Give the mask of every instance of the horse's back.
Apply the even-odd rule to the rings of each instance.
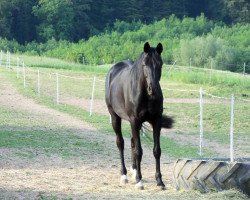
[[[111,68],[108,73],[106,77],[106,91],[110,90],[109,89],[109,87],[112,81],[121,73],[125,70],[131,67],[132,67],[133,63],[132,61],[123,61],[118,63],[117,63],[111,67]]]

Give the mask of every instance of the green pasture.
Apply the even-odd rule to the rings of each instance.
[[[30,124],[30,120],[24,118],[20,120],[20,115],[18,115],[13,111],[5,109],[5,112],[1,112],[0,117],[3,125],[6,129],[1,129],[0,134],[2,139],[0,143],[0,147],[19,148],[28,148],[43,149],[47,155],[58,154],[64,157],[70,157],[84,150],[87,150],[92,144],[81,142],[81,138],[77,136],[73,136],[66,131],[61,127],[54,127],[50,130],[41,131],[42,127],[50,127],[50,122],[40,124],[38,125],[35,121]],[[99,130],[104,133],[114,135],[113,130],[109,121],[109,117],[95,113],[93,116],[89,117],[89,112],[78,107],[61,104],[57,105],[54,101],[48,98],[44,97],[38,99],[33,92],[22,91],[23,89],[19,86],[20,91],[24,92],[24,94],[30,97],[35,98],[37,102],[62,112],[64,112],[76,117],[93,125]],[[167,154],[175,158],[182,157],[197,157],[197,148],[184,145],[180,146],[174,140],[168,139],[162,139],[162,151]],[[147,133],[146,136],[142,137],[142,143],[146,144],[152,148],[153,144],[151,133]],[[123,123],[123,135],[126,137],[130,137],[130,127],[127,123]],[[97,150],[101,150],[102,147],[97,142]],[[15,123],[19,124],[22,120],[21,126],[15,127]],[[10,128],[13,127],[14,129],[10,131],[6,128]],[[32,127],[35,127],[39,130],[32,130]],[[8,118],[6,118],[6,113],[8,113]],[[208,155],[213,155],[209,151]],[[75,152],[74,154],[70,154],[70,152]],[[60,152],[56,151],[60,148]],[[28,157],[24,153],[23,156]],[[68,145],[65,143],[71,143]],[[76,147],[77,151],[74,151]],[[66,153],[69,152],[69,155]]]
[[[94,154],[105,150],[105,148],[100,142],[96,142],[85,140],[79,136],[73,135],[69,133],[64,129],[60,130],[52,131],[27,130],[19,131],[1,131],[0,134],[1,139],[0,144],[0,148],[8,148],[16,151],[16,155],[19,155],[28,158],[32,158],[36,156],[35,152],[39,152],[48,156],[55,155],[59,156],[63,158],[69,158],[76,157],[81,158],[82,154],[87,151],[90,155],[92,153]],[[22,154],[20,153],[22,150]]]
[[[230,118],[230,100],[231,94],[235,94],[235,114],[234,131],[238,140],[249,140],[249,133],[250,129],[249,122],[250,111],[249,102],[241,100],[250,98],[250,77],[232,73],[225,73],[217,72],[211,76],[209,72],[199,69],[181,67],[177,70],[170,66],[164,66],[161,84],[163,92],[165,98],[176,99],[198,99],[200,86],[205,91],[211,94],[228,98],[227,100],[215,99],[205,95],[203,98],[209,102],[204,104],[203,113],[204,137],[209,140],[218,142],[222,144],[229,144]],[[38,102],[54,109],[67,113],[90,123],[103,132],[113,134],[113,130],[109,122],[109,117],[96,113],[89,118],[89,110],[85,110],[76,106],[55,103],[56,97],[56,73],[59,73],[60,95],[69,98],[81,99],[81,97],[90,101],[93,81],[93,77],[96,76],[96,89],[94,95],[95,99],[104,100],[104,85],[105,75],[111,65],[101,66],[87,66],[44,57],[36,57],[20,55],[20,58],[31,67],[26,69],[26,89],[23,88],[23,81],[21,67],[19,80],[16,77],[16,70],[14,66],[11,73],[7,70],[1,69],[1,73],[5,73],[8,77],[21,93],[33,98]],[[174,101],[170,103],[164,103],[164,113],[175,118],[175,127],[169,131],[185,136],[191,135],[199,138],[199,100],[192,103],[175,103]],[[180,145],[174,140],[162,137],[162,150],[174,157],[197,157],[198,146],[187,146],[184,144]],[[38,96],[37,85],[37,78],[38,68],[40,75],[41,87],[40,96]],[[130,131],[128,124],[124,123],[124,136],[129,137]],[[148,137],[142,138],[147,144],[152,145],[152,141],[149,132]],[[212,150],[208,150],[205,156],[215,156]]]
[[[250,98],[250,79],[249,75],[246,75],[235,73],[225,71],[215,70],[210,71],[210,69],[180,66],[163,65],[162,74],[161,84],[163,88],[173,88],[191,90],[199,90],[201,86],[202,88],[208,92],[217,95],[221,96],[228,97],[232,94],[239,98]],[[16,60],[18,56],[20,59],[20,67],[22,62],[24,62],[26,66],[33,68],[33,69],[46,68],[49,72],[53,72],[57,70],[61,71],[65,74],[69,74],[72,76],[91,77],[96,76],[104,80],[107,72],[112,65],[113,64],[97,65],[93,66],[70,62],[54,58],[45,57],[37,56],[29,56],[22,54],[20,55],[16,54],[12,54],[11,59],[11,64],[15,69],[17,62]],[[191,95],[195,92],[191,92],[186,95]],[[176,94],[177,98],[181,95]],[[175,94],[176,92],[172,93]]]

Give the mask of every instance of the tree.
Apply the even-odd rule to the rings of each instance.
[[[37,24],[37,20],[35,16],[33,15],[32,10],[33,6],[37,4],[37,0],[16,0],[15,6],[12,11],[12,16],[11,31],[13,38],[17,40],[19,43],[24,44],[33,40],[36,39],[36,32],[35,28]]]
[[[249,23],[250,21],[250,4],[249,0],[224,0],[224,4],[228,12],[229,17],[230,17],[232,22],[235,23]]]
[[[18,41],[19,43],[23,44],[30,41],[34,40],[36,37],[35,27],[36,25],[36,19],[35,17],[32,13],[32,7],[37,4],[37,0],[4,0],[0,1],[0,36],[5,37],[9,39],[14,39]]]
[[[116,2],[108,0],[96,0],[92,2],[90,6],[90,11],[88,14],[90,21],[91,25],[90,34],[97,34],[101,32],[107,25],[111,25],[115,20],[115,14],[114,14],[116,7]]]
[[[117,16],[116,19],[122,20],[130,22],[134,20],[138,20],[142,18],[145,13],[144,14],[143,5],[143,1],[141,0],[119,0],[121,1],[117,1],[116,4],[115,15]]]
[[[92,26],[90,22],[89,11],[90,13],[90,6],[92,2],[92,0],[84,0],[86,1],[78,0],[72,0],[73,6],[74,15],[73,20],[73,32],[72,37],[73,41],[78,41],[83,38],[86,38],[90,36],[90,31]]]
[[[57,40],[70,40],[72,36],[71,36],[73,28],[73,23],[74,15],[73,4],[71,0],[39,0],[39,1],[38,5],[33,7],[33,12],[35,16],[37,16],[41,23],[40,24],[37,28],[37,31],[39,38],[40,41],[46,41],[52,38],[54,38]]]
[[[11,38],[10,36],[11,32],[10,28],[11,20],[11,12],[12,6],[10,1],[8,0],[3,0],[1,1],[0,2],[0,35],[1,37],[5,37],[9,39]]]

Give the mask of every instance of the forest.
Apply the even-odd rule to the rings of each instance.
[[[249,72],[250,58],[250,4],[248,0],[178,0],[174,1],[166,0],[94,0],[0,0],[0,49],[23,53],[56,57],[71,61],[92,64],[112,63],[121,59],[134,59],[141,50],[142,42],[150,41],[154,44],[161,41],[165,47],[163,58],[166,63],[172,63],[178,61],[179,64],[187,65],[192,60],[193,65],[201,67],[208,67],[212,63],[219,69],[224,69],[232,71],[241,71],[245,62],[246,72]],[[223,63],[220,67],[217,63]]]
[[[166,18],[174,14],[177,18],[190,17],[196,17],[203,13],[208,19],[216,21],[221,21],[226,24],[245,23],[249,23],[250,15],[250,4],[248,0],[176,0],[174,1],[168,0],[82,0],[0,0],[0,37],[10,39],[14,39],[22,44],[32,41],[45,42],[52,38],[60,40],[78,41],[100,33],[106,28],[113,25],[116,20],[128,22],[137,21],[147,24]]]

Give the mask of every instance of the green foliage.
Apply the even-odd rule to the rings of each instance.
[[[224,0],[224,3],[226,10],[227,8],[228,14],[230,18],[233,22],[241,22],[246,23],[244,22],[249,22],[250,16],[250,4],[248,0],[242,0],[238,1],[232,0]]]
[[[33,12],[38,19],[39,19],[43,22],[37,27],[38,31],[39,39],[42,41],[46,41],[52,38],[56,38],[57,40],[61,39],[63,40],[67,39],[69,40],[73,29],[72,25],[74,14],[73,5],[71,1],[69,0],[40,0],[38,5],[33,7]]]
[[[131,23],[123,21],[117,20],[116,20],[113,25],[113,28],[109,28],[112,30],[110,31],[115,31],[119,33],[124,33],[128,31],[136,31],[140,29],[143,25],[144,24],[140,21],[135,21],[134,19]]]
[[[17,52],[21,51],[22,53],[25,49],[25,47],[19,44],[17,41],[13,40],[9,40],[5,38],[1,38],[0,36],[0,50],[4,51]]]
[[[45,53],[45,55],[77,62],[84,59],[84,63],[89,64],[98,64],[111,63],[122,60],[129,59],[135,60],[142,51],[143,43],[149,40],[152,45],[156,45],[158,42],[162,42],[164,46],[163,57],[165,62],[170,62],[177,61],[177,65],[189,65],[191,60],[191,65],[199,67],[210,67],[212,61],[212,68],[217,69],[243,72],[243,63],[250,64],[249,47],[249,37],[250,33],[249,24],[243,25],[238,24],[232,27],[221,26],[210,21],[202,15],[196,18],[185,18],[181,20],[172,15],[167,19],[163,19],[152,24],[146,25],[138,22],[134,29],[125,22],[116,21],[112,32],[107,32],[101,35],[92,37],[86,41],[82,41],[77,44],[73,44],[68,46],[60,45],[60,48],[53,49]],[[246,68],[247,73],[250,69]],[[126,27],[128,30],[124,31]]]
[[[227,24],[243,23],[244,24],[249,23],[250,14],[249,10],[250,4],[248,0],[242,0],[238,1],[232,0],[191,0],[177,0],[173,1],[167,0],[164,1],[160,0],[117,0],[119,1],[111,0],[56,0],[0,0],[0,37],[5,37],[10,40],[14,39],[23,44],[33,41],[41,42],[46,42],[52,38],[59,40],[67,40],[77,42],[82,39],[87,39],[91,36],[96,35],[101,33],[117,21],[124,21],[116,31],[131,30],[136,30],[138,26],[133,27],[133,22],[142,22],[148,24],[164,18],[167,18],[173,14],[179,18],[192,17],[194,18],[204,13],[205,16],[216,21],[222,21]],[[194,27],[198,31],[196,27],[188,26],[186,28],[190,33]],[[189,18],[186,18],[186,24],[190,26]],[[127,25],[132,22],[132,25]]]
[[[72,43],[65,40],[58,40],[53,38],[44,43],[40,43],[32,42],[25,45],[27,46],[20,46],[14,41],[9,42],[4,39],[0,40],[0,47],[5,50],[8,49],[14,52],[24,52],[31,55],[42,55],[67,60],[67,61],[93,65],[100,64],[108,64],[127,59],[135,60],[143,50],[143,44],[148,40],[153,47],[160,42],[164,45],[164,50],[162,56],[165,63],[171,63],[176,62],[176,65],[183,65],[187,66],[191,64],[192,66],[209,68],[227,70],[239,72],[243,72],[243,64],[246,64],[245,72],[250,73],[250,24],[237,24],[231,27],[215,23],[209,20],[203,15],[195,18],[183,18],[182,20],[173,15],[168,18],[157,21],[151,24],[144,24],[140,21],[133,21],[129,23],[117,20],[112,27],[107,28],[105,33],[91,37],[87,40],[81,40],[77,43]],[[52,19],[56,15],[51,15]],[[54,26],[52,30],[56,30]]]
[[[250,33],[250,25],[240,25],[238,24],[232,27],[222,27],[216,26],[208,35],[204,35],[196,37],[190,40],[186,39],[181,39],[179,48],[176,49],[174,53],[174,59],[178,61],[182,65],[188,65],[191,58],[191,65],[201,67],[211,67],[211,63],[213,68],[224,70],[243,72],[243,63],[250,63],[249,53],[250,39],[249,37]],[[250,69],[245,69],[249,73]]]
[[[60,46],[60,48],[54,49],[52,51],[46,52],[46,55],[66,59],[71,61],[75,61],[79,60],[79,55],[84,56],[85,63],[92,64],[96,64],[111,63],[115,61],[126,59],[136,59],[142,50],[142,46],[144,42],[149,41],[155,46],[159,41],[165,44],[166,51],[164,51],[163,56],[166,61],[172,60],[173,53],[172,52],[174,48],[178,45],[180,37],[188,38],[197,35],[206,33],[214,26],[212,22],[208,21],[203,15],[195,19],[187,18],[180,20],[174,16],[172,16],[168,19],[164,19],[149,25],[144,25],[139,22],[132,22],[133,27],[125,22],[116,21],[112,32],[92,37],[87,41],[81,41],[77,44],[72,44],[69,48],[67,47]],[[129,29],[125,32],[125,28]],[[67,50],[67,53],[64,51]]]
[[[17,40],[19,43],[24,44],[31,41],[35,39],[36,35],[36,30],[35,26],[37,25],[37,21],[35,16],[34,16],[32,12],[32,8],[37,2],[37,0],[1,0],[0,3],[0,37],[2,37],[6,38],[10,40]]]

